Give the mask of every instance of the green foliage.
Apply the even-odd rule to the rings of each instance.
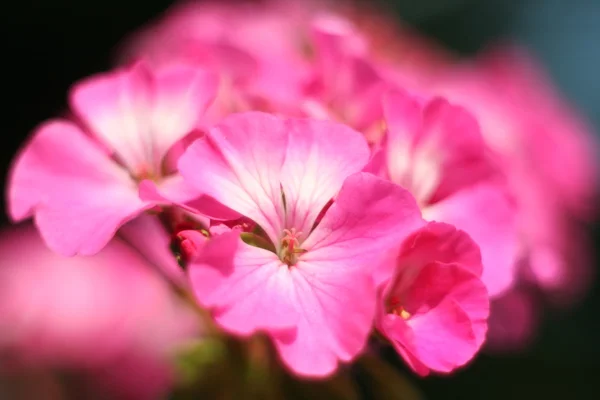
[[[337,374],[327,379],[300,379],[289,373],[281,364],[269,340],[264,335],[257,335],[245,340],[218,335],[214,335],[190,344],[182,351],[177,360],[179,375],[179,384],[170,399],[197,399],[201,398],[229,400],[246,399],[252,400],[305,399],[348,400],[370,399],[383,400],[420,400],[421,396],[411,385],[405,376],[381,359],[372,355],[364,355],[351,366],[342,366]]]

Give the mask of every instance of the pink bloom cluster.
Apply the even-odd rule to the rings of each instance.
[[[197,338],[202,332],[193,312],[169,288],[167,284],[154,274],[148,262],[121,240],[115,238],[95,256],[64,258],[48,249],[34,228],[28,224],[3,230],[0,234],[0,352],[0,374],[26,374],[42,370],[56,369],[60,371],[77,372],[91,394],[113,398],[142,399],[154,398],[167,390],[173,382],[174,375],[169,360],[180,343]],[[28,398],[45,398],[49,393],[42,393]]]
[[[299,2],[251,2],[233,6],[207,2],[179,6],[128,44],[126,66],[80,81],[70,90],[71,119],[52,120],[41,125],[15,161],[8,189],[9,214],[16,220],[32,217],[48,247],[62,255],[88,255],[100,252],[116,233],[123,236],[183,287],[192,290],[198,302],[227,333],[244,336],[263,331],[270,337],[284,365],[300,376],[326,376],[364,351],[371,335],[389,342],[416,373],[449,372],[471,360],[485,341],[490,302],[516,288],[524,258],[537,277],[567,250],[562,225],[567,209],[586,210],[595,172],[578,126],[548,94],[537,87],[523,89],[523,105],[511,103],[512,91],[523,87],[520,82],[497,82],[507,93],[492,89],[482,94],[473,82],[489,85],[488,76],[478,70],[459,74],[454,64],[438,75],[422,76],[370,49],[370,37],[341,12]],[[161,246],[147,246],[144,237],[156,237]],[[505,72],[500,78],[510,80],[514,75]]]

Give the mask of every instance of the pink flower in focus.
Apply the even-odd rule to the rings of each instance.
[[[384,100],[384,110],[388,130],[382,154],[377,155],[372,163],[383,162],[384,175],[409,190],[416,198],[426,219],[450,223],[468,233],[481,249],[484,268],[482,278],[492,297],[504,291],[513,283],[517,258],[517,239],[514,211],[504,183],[496,173],[475,119],[464,109],[450,104],[442,98],[423,100],[400,91],[391,91]]]
[[[376,290],[372,277],[378,264],[388,251],[406,235],[423,223],[418,208],[410,194],[398,186],[369,174],[359,172],[369,159],[369,149],[362,135],[345,126],[331,122],[302,119],[283,119],[261,113],[244,113],[230,116],[209,132],[205,138],[192,144],[180,159],[179,168],[186,181],[227,206],[251,219],[265,231],[261,247],[252,246],[241,240],[239,230],[217,236],[208,241],[198,259],[189,268],[189,275],[198,301],[213,311],[216,321],[229,331],[243,336],[262,329],[270,334],[284,363],[298,375],[323,376],[333,373],[339,361],[350,362],[363,348],[371,328],[375,310]],[[317,224],[320,213],[335,199]]]
[[[430,370],[447,373],[467,363],[477,352],[485,339],[489,309],[489,300],[485,286],[480,279],[482,271],[481,257],[477,245],[463,232],[443,223],[431,222],[405,239],[396,260],[392,265],[395,269],[392,276],[382,290],[376,324],[380,332],[391,341],[395,348],[413,370],[421,375],[427,375]]]
[[[9,213],[13,220],[21,220],[34,214],[36,224],[47,245],[62,255],[94,254],[104,247],[122,224],[144,211],[154,206],[156,202],[142,200],[138,194],[138,182],[145,180],[155,183],[164,194],[184,202],[198,196],[182,186],[180,177],[171,173],[162,161],[170,148],[197,127],[204,111],[209,105],[216,92],[216,78],[204,70],[178,65],[152,72],[143,64],[136,64],[125,69],[94,76],[76,84],[71,91],[70,100],[71,107],[82,123],[82,127],[68,120],[51,120],[40,126],[13,165],[8,192]]]
[[[168,388],[173,378],[169,360],[177,345],[198,335],[200,331],[195,314],[171,292],[169,287],[157,276],[153,274],[152,267],[136,252],[118,240],[113,240],[101,251],[93,256],[64,258],[48,249],[32,226],[19,226],[2,232],[0,237],[0,353],[3,357],[3,367],[63,368],[85,373],[104,390],[110,390],[133,399],[152,399]]]

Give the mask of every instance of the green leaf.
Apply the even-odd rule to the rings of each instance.
[[[267,250],[275,253],[275,248],[271,242],[263,237],[257,234],[249,232],[245,232],[240,234],[241,240],[250,245]]]

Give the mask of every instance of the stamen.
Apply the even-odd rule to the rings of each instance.
[[[283,232],[285,235],[282,240],[283,244],[287,246],[288,252],[293,253],[296,246],[299,246],[299,238],[302,234],[302,232],[296,232],[296,228],[291,228],[291,230],[286,229],[285,228]]]
[[[285,229],[283,230],[284,236],[282,239],[282,246],[280,256],[281,260],[290,266],[296,264],[298,255],[306,253],[306,250],[299,248],[300,244],[300,238],[303,233],[301,232],[297,232],[295,228]]]
[[[397,296],[393,296],[389,299],[388,304],[388,312],[390,313],[398,316],[405,320],[407,320],[413,315],[407,311],[406,310],[401,304],[400,300]]]

